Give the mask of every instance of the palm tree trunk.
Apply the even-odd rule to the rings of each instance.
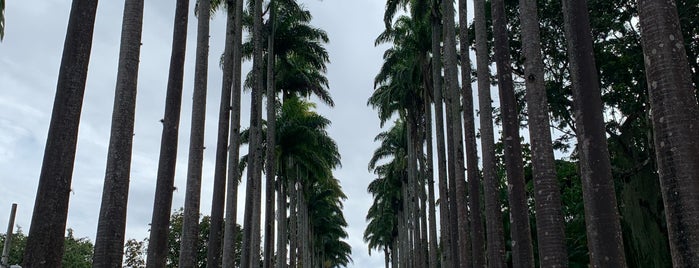
[[[588,247],[590,251],[590,262],[593,267],[626,267],[624,249],[615,194],[602,110],[601,94],[598,82],[597,69],[595,65],[593,47],[586,0],[563,0],[562,5],[563,9],[565,33],[567,41],[571,80],[576,121],[581,174],[586,222]]]
[[[277,219],[278,223],[277,230],[277,255],[276,259],[277,263],[276,268],[286,268],[286,260],[287,256],[286,249],[288,233],[287,225],[286,206],[287,208],[286,199],[286,188],[284,183],[280,177],[277,182],[278,188],[277,205],[278,213]]]
[[[227,32],[226,43],[232,45],[232,64],[233,68],[232,73],[233,83],[231,89],[231,113],[229,145],[227,194],[226,203],[224,239],[222,262],[222,267],[226,268],[235,266],[235,249],[238,236],[236,229],[237,221],[237,212],[238,186],[241,176],[239,169],[240,118],[241,91],[242,27],[243,0],[237,0],[233,7],[233,0],[228,0],[227,5],[228,11]],[[233,36],[227,34],[232,32]]]
[[[454,198],[450,204],[455,204],[457,220],[451,222],[456,222],[458,245],[459,266],[468,266],[471,262],[470,258],[471,254],[471,245],[468,224],[467,193],[464,169],[463,132],[462,130],[460,93],[458,81],[457,67],[456,38],[455,34],[444,34],[444,41],[445,73],[444,83],[448,96],[448,117],[452,123],[452,141],[453,153],[451,154],[454,164],[454,173],[449,179],[455,183],[450,185],[450,190],[453,189],[454,195],[449,195]],[[455,30],[454,13],[454,8],[451,1],[443,1],[443,13],[444,29],[445,33],[453,33]]]
[[[261,158],[261,112],[263,87],[262,56],[262,0],[255,0],[253,11],[253,71],[254,83],[252,91],[251,106],[250,133],[249,162],[247,175],[248,179],[246,188],[246,197],[244,219],[244,228],[243,249],[242,254],[243,258],[241,268],[247,268],[257,267],[260,260],[259,251],[260,238],[259,225],[261,213],[261,176],[260,171],[262,162],[257,160]]]
[[[482,216],[480,198],[480,177],[478,169],[478,156],[476,144],[475,124],[473,106],[473,95],[471,81],[471,67],[470,52],[467,40],[469,39],[468,33],[467,4],[467,0],[459,0],[460,46],[462,87],[463,109],[464,141],[465,139],[466,167],[469,191],[470,222],[472,258],[473,267],[483,267],[485,263],[485,253],[483,233]]]
[[[486,239],[488,267],[500,268],[505,267],[505,249],[501,208],[500,199],[499,182],[495,172],[495,154],[490,85],[489,54],[487,43],[487,38],[485,14],[485,0],[474,0],[474,11],[477,64],[477,72],[480,118],[481,146],[483,168],[484,186],[484,195],[486,226]]]
[[[426,148],[426,178],[428,186],[429,220],[429,268],[436,268],[438,265],[438,256],[437,252],[438,245],[437,241],[436,212],[434,185],[433,161],[432,132],[431,128],[432,124],[432,107],[429,98],[429,93],[425,92],[425,123],[424,128],[426,139],[425,138]]]
[[[298,230],[299,226],[298,225],[298,191],[295,183],[298,179],[298,175],[293,179],[289,179],[287,183],[288,183],[288,190],[290,198],[290,206],[289,211],[290,217],[289,222],[290,220],[289,251],[289,267],[293,268],[297,268]]]
[[[163,128],[157,178],[149,243],[147,253],[147,268],[165,267],[168,249],[167,242],[172,199],[174,189],[174,181],[177,151],[178,133],[180,116],[186,42],[189,0],[178,0],[176,4],[173,40],[165,108],[165,115],[163,121]]]
[[[699,110],[692,83],[690,70],[679,21],[678,13],[675,1],[655,1],[639,0],[638,3],[642,42],[645,59],[646,74],[651,106],[655,148],[664,203],[671,253],[674,267],[689,267],[699,264],[699,222],[695,219],[699,218],[699,154]]]
[[[58,79],[54,103],[34,207],[24,258],[24,267],[60,267],[64,246],[64,238],[68,209],[80,116],[91,49],[97,1],[81,0],[74,0],[72,4]]]
[[[510,54],[503,0],[494,0],[492,3],[493,29],[495,41],[495,56],[497,68],[503,127],[503,142],[505,146],[505,162],[508,181],[508,194],[510,207],[512,250],[513,267],[534,267],[534,262],[528,208],[526,202],[526,193],[524,181],[522,154],[519,131],[518,111],[514,92],[510,62]]]
[[[143,20],[144,0],[125,0],[122,28],[120,54],[111,130],[106,172],[93,260],[93,267],[113,267],[118,268],[122,266],[124,238],[125,234],[130,172],[131,163],[138,73]]]
[[[230,123],[231,95],[233,80],[234,59],[233,54],[233,45],[235,38],[234,16],[235,2],[231,0],[226,0],[225,5],[227,17],[226,24],[226,33],[223,60],[222,88],[220,101],[217,138],[213,187],[209,238],[207,244],[207,267],[215,268],[220,267],[222,254],[222,239],[224,235],[224,228],[223,223],[226,189],[226,182],[227,156]]]
[[[567,250],[565,240],[563,215],[561,209],[561,200],[555,166],[548,112],[548,104],[544,82],[544,71],[541,50],[538,17],[536,0],[520,0],[520,19],[522,31],[522,39],[524,59],[526,91],[532,159],[532,165],[536,206],[536,221],[539,250],[539,259],[541,267],[568,267]]]
[[[417,179],[417,158],[414,145],[416,124],[415,115],[413,112],[408,112],[408,121],[406,124],[408,163],[408,180],[405,189],[406,194],[405,198],[408,206],[407,209],[406,220],[409,239],[409,247],[408,247],[411,265],[415,266],[420,259],[420,253],[415,250],[419,248],[419,234],[418,230],[419,224],[419,218],[416,207],[417,203],[416,197]]]
[[[450,222],[450,208],[448,200],[447,171],[444,132],[444,117],[442,97],[441,68],[441,51],[440,46],[441,40],[440,35],[441,33],[440,16],[437,11],[439,7],[439,0],[433,0],[432,29],[432,76],[434,88],[435,122],[436,127],[438,174],[439,181],[438,184],[440,200],[440,233],[442,241],[442,267],[449,267],[453,264],[452,257],[452,240]]]
[[[198,248],[200,203],[204,144],[208,68],[210,0],[204,0],[199,2],[197,42],[195,65],[195,71],[191,126],[189,152],[188,171],[183,220],[182,235],[180,248],[179,263],[179,267],[194,267],[196,264],[196,257]]]
[[[276,157],[275,149],[276,97],[274,78],[275,55],[274,54],[275,22],[275,1],[271,0],[269,4],[270,12],[269,24],[271,25],[271,30],[267,37],[268,42],[267,55],[267,73],[266,75],[267,87],[266,91],[267,103],[266,107],[267,111],[267,124],[265,173],[266,177],[266,196],[265,219],[264,259],[263,268],[269,268],[273,267],[274,245],[274,225],[275,219],[274,215],[275,209],[274,205],[275,185],[276,165],[275,161]]]

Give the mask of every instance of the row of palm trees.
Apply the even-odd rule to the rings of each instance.
[[[495,142],[491,102],[490,51],[493,51],[499,97],[509,220],[511,260],[513,267],[568,267],[560,191],[556,174],[541,47],[537,0],[520,0],[518,4],[524,81],[531,147],[538,258],[535,262],[524,173],[518,102],[515,94],[504,0],[474,0],[476,71],[478,89],[482,164],[479,170],[474,121],[467,1],[459,0],[457,5],[460,28],[456,30],[454,1],[424,0],[387,0],[385,18],[386,30],[376,39],[376,43],[392,43],[384,55],[384,62],[375,79],[375,90],[367,103],[377,110],[382,125],[396,117],[394,124],[375,138],[380,144],[368,166],[378,176],[367,188],[375,199],[367,215],[368,225],[363,236],[369,248],[384,251],[386,267],[461,267],[506,267],[506,248],[499,192],[501,185],[496,173]],[[674,1],[663,2],[639,0],[637,4],[650,100],[658,170],[665,208],[672,259],[674,267],[688,267],[698,263],[697,218],[699,199],[695,193],[699,186],[699,137],[696,130],[699,113]],[[582,182],[590,263],[594,267],[626,267],[626,262],[602,111],[602,104],[592,43],[587,1],[563,0],[562,5],[578,145],[579,171]],[[493,42],[489,43],[485,7],[490,4]],[[436,160],[439,200],[435,200],[434,187],[433,156]],[[439,237],[436,225],[436,203],[439,203]],[[395,18],[400,9],[406,10],[405,14]],[[438,146],[434,157],[433,142]],[[457,35],[460,51],[457,56]]]
[[[262,0],[251,0],[245,13],[243,0],[209,0],[196,2],[197,36],[194,91],[186,190],[179,263],[179,267],[194,267],[198,246],[207,83],[210,13],[223,9],[227,12],[226,43],[221,62],[223,76],[217,138],[210,234],[208,243],[207,262],[211,267],[336,267],[349,265],[351,249],[347,243],[346,222],[341,210],[345,196],[332,171],[340,165],[340,155],[336,144],[326,131],[330,121],[313,111],[315,104],[304,99],[313,94],[327,104],[333,106],[325,74],[328,54],[323,45],[329,41],[325,32],[310,25],[311,14],[293,0],[269,0],[264,15]],[[74,0],[69,23],[54,109],[24,261],[26,267],[60,267],[65,226],[78,126],[92,39],[97,1]],[[124,15],[115,100],[104,188],[93,261],[93,267],[122,267],[135,111],[138,67],[143,18],[144,0],[125,0]],[[168,250],[167,241],[173,193],[183,82],[189,4],[189,0],[177,0],[176,5],[172,49],[160,154],[150,236],[148,242],[146,267],[165,267]],[[237,190],[243,169],[247,169],[247,185],[242,234],[236,234]],[[250,128],[240,131],[241,87],[251,88],[252,98]],[[263,166],[266,177],[265,223],[261,223],[261,182]],[[253,68],[244,83],[241,75],[242,59],[253,59]],[[242,236],[242,256],[238,265],[234,254],[236,242]],[[262,120],[262,98],[267,97],[267,121]],[[239,146],[248,143],[248,154],[240,157]],[[248,29],[251,40],[243,44],[244,29]],[[261,240],[261,224],[264,224],[264,245]]]

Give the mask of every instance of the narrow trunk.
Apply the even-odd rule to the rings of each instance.
[[[463,134],[461,116],[461,108],[460,93],[458,81],[458,75],[456,45],[456,36],[453,34],[445,34],[444,39],[445,75],[444,81],[445,89],[449,96],[447,105],[449,105],[450,122],[452,122],[452,154],[454,165],[454,172],[450,179],[455,184],[450,184],[450,190],[454,189],[454,195],[449,195],[455,199],[449,201],[456,206],[456,224],[458,244],[459,267],[468,266],[471,262],[471,245],[469,232],[467,192],[464,170],[464,161]],[[443,1],[443,17],[445,33],[451,33],[455,32],[454,11],[453,5],[451,1]]]
[[[122,28],[117,81],[112,119],[112,124],[104,186],[97,231],[93,261],[93,267],[111,267],[120,268],[122,264],[128,199],[130,171],[132,151],[137,84],[139,62],[143,20],[144,0],[125,0]]]
[[[470,52],[467,40],[469,40],[468,30],[467,7],[467,0],[459,0],[460,48],[461,64],[462,90],[461,94],[463,99],[463,126],[465,144],[466,162],[466,169],[467,173],[469,194],[470,222],[472,258],[473,267],[483,267],[485,263],[485,253],[480,194],[480,175],[478,169],[478,154],[476,145],[475,120],[473,106],[473,94],[471,82],[471,67]]]
[[[74,0],[71,9],[60,68],[53,108],[34,207],[24,258],[24,267],[42,266],[47,267],[60,267],[63,253],[65,228],[67,219],[68,209],[79,124],[92,43],[97,1],[83,0]]]
[[[426,137],[425,141],[426,145],[426,176],[428,191],[429,215],[429,248],[428,252],[429,258],[429,267],[434,268],[438,267],[438,252],[436,216],[436,211],[434,187],[433,156],[432,137],[432,107],[429,98],[429,93],[426,93],[425,102],[425,122],[424,129]]]
[[[487,38],[485,14],[485,0],[474,0],[475,31],[477,63],[477,73],[480,119],[481,146],[484,184],[484,195],[486,226],[486,250],[488,263],[488,267],[500,268],[505,267],[505,249],[501,207],[499,196],[500,196],[499,184],[495,169],[495,153],[490,84],[489,54],[487,44]]]
[[[228,41],[229,36],[227,35],[227,44],[231,43],[232,48],[232,64],[233,68],[232,73],[233,83],[231,89],[231,112],[228,165],[228,179],[226,189],[227,193],[225,219],[223,252],[222,261],[222,267],[226,268],[235,266],[236,259],[235,252],[236,242],[239,236],[236,232],[237,216],[237,211],[238,187],[241,176],[239,169],[240,118],[241,92],[242,26],[243,0],[228,0],[227,5],[228,10],[227,33],[233,33],[232,40]]]
[[[193,267],[197,265],[196,261],[197,249],[199,234],[199,223],[201,186],[204,146],[204,141],[206,106],[208,69],[210,0],[199,1],[197,42],[192,112],[187,180],[184,209],[182,233],[180,249],[179,262],[179,267]]]
[[[290,224],[289,245],[289,267],[293,268],[297,267],[298,229],[298,209],[297,190],[295,181],[299,178],[297,177],[288,180],[288,186],[287,190],[289,191],[290,203],[289,213],[290,215],[289,220]]]
[[[416,207],[417,203],[415,190],[417,186],[417,159],[414,146],[416,123],[414,112],[409,112],[408,117],[408,122],[406,122],[406,126],[408,162],[408,181],[405,185],[406,199],[408,207],[407,208],[406,221],[408,225],[409,246],[408,247],[411,265],[411,266],[415,267],[420,260],[420,253],[416,251],[419,247],[419,218]]]
[[[582,185],[585,208],[588,247],[590,252],[590,260],[592,267],[626,267],[625,256],[610,161],[602,112],[603,108],[594,57],[593,47],[586,0],[563,0],[562,3],[566,38],[574,103],[573,107],[576,121]]]
[[[266,105],[267,117],[266,154],[265,169],[266,181],[265,226],[264,249],[264,257],[263,268],[269,268],[273,267],[274,245],[274,227],[275,219],[274,215],[275,209],[274,204],[276,165],[275,161],[276,157],[275,147],[276,109],[276,96],[274,78],[274,70],[275,62],[274,49],[275,27],[275,1],[270,1],[269,5],[270,11],[269,23],[271,26],[270,32],[267,37],[268,44],[267,53],[267,71],[266,76],[267,86],[266,93],[267,101]]]
[[[227,0],[225,4],[227,13],[225,43],[223,57],[222,89],[219,110],[218,126],[213,187],[209,237],[207,244],[207,267],[216,268],[221,266],[222,244],[222,239],[224,235],[224,228],[223,223],[226,189],[226,182],[227,156],[229,134],[231,106],[231,94],[233,82],[234,61],[233,52],[233,48],[235,37],[234,16],[235,2],[231,0]]]
[[[564,222],[561,207],[560,189],[557,180],[548,113],[548,104],[544,80],[544,71],[541,50],[537,7],[536,0],[520,0],[520,19],[522,31],[522,39],[524,59],[526,91],[532,159],[532,172],[534,180],[534,187],[536,206],[536,221],[540,266],[545,267],[568,267],[568,261],[564,230]]]
[[[436,127],[438,174],[438,184],[440,200],[440,232],[442,243],[442,267],[449,267],[453,264],[452,259],[452,239],[450,227],[450,211],[448,199],[447,173],[444,130],[444,117],[442,97],[441,68],[441,51],[440,46],[441,40],[440,36],[441,32],[440,17],[441,15],[435,10],[439,8],[438,0],[433,0],[432,29],[432,76],[434,88],[435,122]]]
[[[147,253],[147,268],[165,267],[168,249],[167,240],[173,193],[177,151],[178,132],[179,126],[186,45],[189,0],[177,0],[176,5],[172,49],[165,107],[165,115],[163,121],[163,128],[157,178],[150,235]]]
[[[699,114],[699,110],[692,83],[689,65],[682,35],[675,1],[657,1],[639,0],[638,2],[642,41],[645,59],[646,75],[652,111],[654,142],[665,209],[671,253],[674,267],[687,267],[699,265],[699,181]]]
[[[288,234],[287,230],[286,201],[286,188],[282,178],[278,178],[277,185],[278,186],[277,191],[278,192],[277,199],[277,211],[278,209],[277,218],[278,223],[277,230],[277,247],[276,268],[285,268],[287,256],[286,251],[287,240]]]
[[[261,158],[261,113],[263,86],[262,79],[262,25],[262,0],[255,0],[253,11],[253,75],[254,83],[252,91],[250,119],[250,143],[248,157],[248,165],[245,209],[244,218],[244,230],[242,258],[242,268],[248,268],[257,267],[260,260],[259,251],[260,238],[259,225],[261,213],[261,176],[260,171],[262,162],[257,160]]]

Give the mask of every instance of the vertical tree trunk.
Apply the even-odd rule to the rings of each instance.
[[[428,189],[429,217],[429,268],[436,268],[438,265],[438,256],[437,252],[438,245],[437,241],[436,212],[434,185],[433,158],[432,135],[432,108],[429,97],[429,93],[425,92],[425,125],[424,125],[426,149],[426,177]]]
[[[471,262],[470,258],[471,254],[471,245],[468,224],[467,193],[464,169],[463,132],[462,130],[460,93],[458,81],[458,75],[456,45],[456,36],[453,34],[445,34],[444,39],[445,75],[445,89],[449,97],[447,98],[450,109],[446,109],[450,114],[452,124],[453,154],[450,155],[453,157],[454,167],[453,180],[456,184],[450,184],[450,189],[455,188],[454,200],[450,203],[456,205],[457,226],[457,232],[458,246],[459,266],[468,266]],[[455,33],[454,8],[451,1],[443,1],[443,17],[445,33]]]
[[[260,238],[259,225],[261,213],[261,176],[260,171],[262,162],[257,160],[261,158],[261,109],[263,88],[262,77],[262,65],[263,61],[262,57],[262,0],[254,0],[253,15],[253,72],[254,84],[252,89],[250,131],[250,144],[248,156],[248,165],[245,208],[244,219],[244,230],[242,258],[242,268],[248,268],[257,267],[260,260],[259,251]]]
[[[548,105],[544,80],[544,71],[541,50],[538,18],[537,11],[537,5],[535,0],[520,0],[519,4],[524,60],[526,91],[532,159],[532,167],[534,180],[536,208],[536,221],[539,250],[539,259],[541,267],[567,267],[568,263],[561,206],[560,190],[558,185],[553,152],[548,111]]]
[[[278,178],[277,185],[277,190],[278,194],[277,198],[277,207],[278,211],[277,218],[278,222],[277,231],[277,255],[276,259],[277,263],[276,268],[286,268],[286,261],[287,257],[286,247],[288,239],[287,223],[286,208],[287,207],[286,200],[286,188],[282,178]]]
[[[440,200],[440,232],[442,243],[442,267],[451,267],[453,254],[451,254],[452,248],[452,237],[450,227],[450,211],[448,199],[447,173],[444,131],[444,117],[442,97],[441,54],[440,37],[441,31],[439,8],[439,0],[433,0],[433,5],[431,42],[432,44],[432,74],[434,94],[435,115],[438,175],[438,184]]]
[[[223,246],[222,239],[224,235],[224,228],[223,223],[226,189],[226,184],[227,154],[228,146],[231,106],[231,94],[233,82],[234,63],[233,48],[235,37],[234,17],[235,1],[231,0],[227,0],[223,6],[226,8],[226,30],[223,60],[222,88],[220,101],[217,138],[213,187],[210,224],[209,239],[207,243],[207,267],[215,268],[220,267],[221,263],[222,252],[221,247]]]
[[[514,91],[510,61],[510,54],[503,0],[494,0],[492,4],[493,28],[495,43],[494,49],[497,68],[503,127],[503,142],[505,146],[505,151],[504,155],[507,175],[510,210],[513,263],[513,267],[534,267],[534,262],[528,208],[526,202],[526,193],[524,180],[522,154],[519,131],[518,111]]]
[[[288,178],[288,191],[290,199],[289,214],[290,229],[289,240],[289,267],[294,268],[298,267],[297,266],[298,233],[298,206],[297,189],[296,180],[299,180],[297,175],[294,179]]]
[[[626,267],[625,257],[613,180],[602,112],[603,108],[594,57],[587,5],[587,0],[563,0],[562,4],[569,62],[570,62],[571,83],[573,94],[574,108],[577,130],[578,145],[586,222],[588,247],[590,251],[590,262],[593,267]]]
[[[641,36],[645,59],[646,74],[651,106],[655,148],[664,203],[671,253],[674,267],[691,267],[699,264],[699,183],[699,112],[693,86],[675,1],[657,1],[639,0],[638,4],[641,27]]]
[[[34,207],[24,258],[24,267],[60,267],[64,246],[64,238],[77,140],[78,131],[92,42],[97,1],[83,0],[74,0],[72,4],[64,46],[54,103]]]
[[[233,83],[231,89],[231,107],[230,136],[229,147],[227,193],[226,204],[222,266],[226,268],[235,266],[235,252],[236,242],[238,235],[236,229],[238,187],[241,176],[239,169],[240,118],[241,91],[242,27],[243,0],[227,0],[227,6],[229,14],[229,18],[227,27],[232,27],[232,30],[227,30],[227,32],[233,32],[232,41],[232,55],[233,73],[232,72]],[[234,18],[231,26],[230,17]]]
[[[481,207],[480,202],[480,177],[478,169],[478,156],[476,144],[476,138],[473,105],[473,94],[471,82],[471,64],[469,47],[467,41],[469,38],[468,33],[467,4],[467,0],[459,0],[460,46],[461,66],[462,88],[464,128],[463,129],[464,133],[466,160],[466,167],[469,190],[470,223],[472,258],[473,267],[483,267],[485,263],[485,254]]]
[[[132,151],[137,85],[138,72],[143,20],[143,12],[144,4],[143,0],[130,0],[125,2],[121,36],[120,54],[111,130],[106,172],[94,251],[93,267],[111,267],[120,268],[122,264],[127,211],[130,171]]]
[[[269,268],[273,267],[274,245],[274,227],[275,219],[274,215],[275,209],[274,205],[275,185],[276,165],[275,161],[276,157],[275,142],[276,114],[276,99],[274,70],[275,62],[274,47],[276,2],[271,0],[269,4],[270,15],[269,22],[271,28],[267,38],[268,43],[267,54],[267,71],[266,76],[267,86],[266,93],[267,101],[266,105],[267,113],[266,154],[265,168],[266,184],[265,230],[264,247],[264,257],[263,268]]]
[[[165,267],[168,249],[167,238],[174,187],[174,179],[176,162],[178,134],[180,115],[186,44],[189,0],[177,0],[176,5],[172,49],[166,99],[165,115],[163,121],[163,128],[156,187],[147,258],[147,268]]]
[[[494,267],[498,268],[505,267],[505,250],[501,208],[500,199],[499,183],[495,171],[495,160],[494,133],[492,117],[492,106],[490,86],[489,53],[487,45],[487,38],[485,14],[485,0],[474,0],[474,12],[477,66],[477,73],[480,117],[481,146],[484,183],[484,199],[486,223],[487,253],[488,267]]]
[[[195,62],[195,72],[190,137],[186,192],[183,216],[183,221],[179,260],[179,267],[192,267],[196,266],[199,232],[199,223],[201,187],[204,145],[208,68],[210,1],[208,0],[199,1],[196,57]]]

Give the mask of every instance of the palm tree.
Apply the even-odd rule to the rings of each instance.
[[[210,0],[205,0],[198,3],[198,23],[194,86],[192,112],[187,179],[183,224],[182,240],[180,249],[179,262],[179,267],[195,267],[195,263],[199,234],[200,201],[204,143],[208,66],[209,38]]]
[[[93,261],[93,267],[121,267],[122,263],[129,187],[130,168],[131,162],[136,99],[139,61],[142,31],[144,1],[140,0],[125,1],[122,28],[122,40],[120,50],[120,55],[111,131],[105,179],[97,231]]]
[[[471,67],[470,52],[467,40],[469,40],[467,13],[467,0],[459,0],[460,48],[461,65],[462,93],[463,102],[464,134],[466,158],[466,167],[469,190],[469,204],[470,210],[472,261],[474,267],[483,267],[485,263],[485,253],[483,233],[482,216],[480,201],[480,176],[478,168],[478,154],[476,145],[475,120],[473,108],[473,95],[471,77]]]
[[[522,154],[519,131],[519,122],[513,85],[510,61],[510,54],[503,0],[494,0],[491,7],[492,9],[495,59],[497,67],[498,81],[502,114],[503,130],[503,142],[505,146],[505,161],[508,184],[511,225],[512,253],[513,267],[534,267],[534,262],[528,211],[526,203],[526,194],[524,180]]]
[[[499,196],[499,182],[496,176],[495,165],[495,153],[490,86],[489,53],[487,42],[485,0],[474,0],[474,15],[477,64],[477,72],[480,118],[481,147],[483,168],[484,188],[484,203],[486,223],[486,250],[488,263],[489,267],[505,267],[505,251],[504,236],[501,207]]]
[[[222,252],[222,239],[224,235],[224,228],[223,224],[225,200],[226,188],[227,151],[229,134],[233,77],[233,44],[235,35],[234,30],[234,16],[235,3],[231,0],[222,1],[218,0],[212,0],[210,4],[211,12],[221,9],[225,9],[227,17],[226,24],[226,38],[222,60],[222,86],[219,110],[214,176],[210,222],[210,231],[209,238],[207,242],[207,265],[210,267],[220,267]]]
[[[64,246],[64,236],[67,217],[79,122],[92,43],[97,1],[81,0],[74,0],[72,4],[58,79],[54,103],[39,181],[25,253],[23,267],[60,267]]]
[[[174,180],[177,151],[177,145],[180,114],[186,43],[188,14],[189,0],[177,0],[176,5],[173,36],[172,50],[168,80],[164,119],[160,153],[151,227],[147,257],[147,268],[164,267],[167,255],[167,236],[174,185]]]
[[[228,14],[226,44],[232,46],[228,49],[232,54],[230,59],[232,66],[231,107],[229,147],[228,170],[228,174],[226,206],[222,266],[225,267],[233,267],[235,264],[235,248],[238,234],[236,232],[237,202],[238,184],[241,177],[238,160],[239,156],[240,130],[240,116],[241,90],[242,80],[241,76],[242,44],[242,26],[243,0],[227,0],[227,8]],[[224,67],[226,65],[224,57]]]
[[[673,267],[688,267],[699,264],[699,224],[696,219],[699,215],[699,198],[696,194],[699,190],[699,140],[699,110],[693,86],[675,1],[660,2],[639,0],[638,4],[642,43],[645,58],[646,76],[651,107],[655,148],[667,223]]]
[[[276,164],[275,138],[276,120],[276,94],[274,80],[275,54],[274,53],[274,40],[276,23],[275,19],[276,17],[277,1],[271,0],[268,5],[270,15],[268,20],[267,39],[268,43],[267,54],[267,64],[266,83],[267,81],[266,96],[267,100],[266,107],[267,112],[266,153],[265,168],[266,182],[265,225],[264,254],[263,268],[271,268],[273,265],[272,261],[274,254],[274,220],[275,208],[274,208]],[[282,262],[278,258],[276,262]],[[279,210],[285,209],[280,207]]]
[[[4,15],[5,5],[5,0],[0,0],[0,41],[2,41],[4,37],[5,21]]]
[[[542,267],[568,267],[568,262],[564,231],[563,216],[561,210],[561,200],[555,166],[548,113],[548,104],[544,80],[544,70],[541,51],[538,16],[536,1],[528,0],[520,0],[519,4],[524,63],[529,128],[532,153],[532,167],[534,180],[536,207],[536,222],[539,251],[539,262]]]
[[[577,130],[578,146],[585,212],[588,246],[590,253],[590,262],[593,267],[625,267],[626,263],[612,175],[602,110],[601,94],[598,82],[597,69],[595,65],[591,34],[586,0],[563,0],[562,5],[564,24],[570,68],[571,84],[573,93],[574,109]]]

